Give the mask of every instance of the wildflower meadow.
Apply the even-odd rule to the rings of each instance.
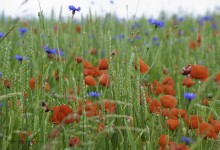
[[[196,17],[175,15],[171,17],[162,14],[157,18],[148,18],[144,17],[129,19],[120,19],[109,13],[105,17],[89,15],[78,20],[74,17],[81,14],[82,7],[70,5],[65,8],[69,10],[71,17],[56,19],[52,14],[50,18],[45,17],[43,11],[38,13],[38,18],[14,18],[6,17],[3,13],[0,17],[0,150],[68,150],[72,149],[83,150],[91,149],[100,150],[220,150],[220,15],[215,13]]]

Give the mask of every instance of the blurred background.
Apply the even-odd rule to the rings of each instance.
[[[90,13],[93,15],[98,15],[102,16],[108,13],[112,13],[117,14],[118,18],[122,18],[143,17],[141,16],[157,18],[161,12],[165,12],[169,16],[176,14],[181,16],[188,15],[197,16],[204,15],[208,13],[214,13],[212,12],[219,13],[220,11],[220,0],[0,0],[0,13],[4,13],[4,15],[13,17],[24,17],[28,18],[37,17],[37,15],[40,10],[41,9],[46,17],[50,17],[52,10],[55,17],[59,18],[60,17],[71,17],[71,13],[68,8],[69,5],[73,5],[77,7],[80,6],[82,11],[76,13],[78,14],[73,17],[77,18],[86,17]]]

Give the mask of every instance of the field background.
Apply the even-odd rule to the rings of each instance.
[[[173,15],[168,17],[162,12],[155,20],[165,23],[161,28],[148,20],[151,18],[141,17],[126,19],[120,19],[112,14],[107,14],[101,17],[90,14],[79,19],[74,18],[81,13],[76,11],[74,16],[64,19],[58,19],[54,16],[46,17],[43,12],[38,12],[38,18],[12,18],[2,14],[0,18],[0,32],[4,34],[0,39],[0,149],[58,149],[146,149],[150,150],[161,149],[182,149],[215,150],[220,148],[220,139],[219,135],[220,127],[220,90],[219,83],[220,79],[216,76],[220,71],[220,29],[220,15],[216,13],[209,13],[198,17]],[[164,95],[172,95],[177,101],[175,108],[186,110],[187,116],[194,115],[200,116],[202,120],[195,129],[190,129],[183,117],[179,116],[173,120],[178,120],[178,125],[166,123],[168,119],[174,119],[169,115],[165,116],[165,110],[170,113],[173,108],[167,108],[162,106],[160,98]],[[193,65],[198,64],[206,67],[210,74],[205,81],[193,78],[194,85],[190,87],[183,86],[182,80],[187,77],[181,74],[181,69],[189,64]],[[213,135],[197,135],[201,123],[209,123],[213,131]],[[62,105],[71,109],[63,120],[60,114],[56,116],[56,109]],[[164,80],[169,76],[172,80],[171,92],[166,92]],[[92,86],[85,80],[88,74],[94,77],[96,85]],[[190,101],[183,95],[188,92],[196,94],[196,98]],[[100,69],[100,61],[105,58],[109,68]],[[165,147],[159,140],[162,134],[169,136],[169,140],[165,141]],[[105,86],[101,85],[102,74],[107,75],[108,79]],[[147,72],[140,72],[143,63],[148,66]],[[153,110],[152,101],[159,103],[158,109]],[[162,93],[157,93],[157,87],[162,86]],[[182,139],[182,137],[190,137],[190,143]],[[91,96],[91,92],[98,92],[98,96]],[[22,56],[21,61],[15,55]],[[65,121],[74,117],[74,121]],[[46,47],[56,51],[51,52]],[[27,30],[22,33],[21,28]],[[203,103],[205,98],[208,103]],[[177,126],[173,130],[171,126]],[[60,107],[58,112],[62,113]],[[88,67],[88,63],[93,66]]]

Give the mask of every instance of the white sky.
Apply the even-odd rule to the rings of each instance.
[[[71,17],[71,13],[68,9],[68,5],[73,5],[77,7],[80,6],[82,11],[76,13],[75,17],[80,19],[81,15],[86,16],[89,12],[89,8],[92,14],[103,15],[109,12],[114,12],[120,18],[127,18],[127,13],[129,18],[136,14],[137,17],[144,15],[147,17],[152,17],[156,18],[161,11],[163,10],[169,14],[174,13],[181,15],[188,13],[195,15],[204,15],[208,11],[216,11],[220,12],[220,0],[113,0],[114,2],[112,5],[109,0],[39,0],[40,4],[45,16],[49,16],[52,8],[54,8],[57,18],[62,7],[62,17]],[[25,5],[21,6],[21,3],[26,0],[0,0],[0,14],[3,10],[5,14],[14,17],[37,17],[37,13],[39,12],[39,5],[38,0],[29,0]],[[218,7],[218,9],[215,8]]]

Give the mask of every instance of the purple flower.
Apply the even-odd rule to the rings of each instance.
[[[156,26],[154,27],[156,28],[158,27],[163,28],[164,26],[164,21],[159,21],[151,18],[151,19],[148,20],[149,23]]]
[[[192,93],[184,93],[184,98],[188,99],[190,101],[196,98],[196,94]]]
[[[53,55],[58,55],[59,54],[60,56],[64,56],[64,52],[60,50],[60,51],[57,50],[57,49],[53,49],[51,50],[48,46],[43,46],[43,48],[47,54],[53,54]],[[59,53],[58,53],[59,52]]]
[[[135,24],[131,26],[132,31],[133,30],[141,27],[141,24],[139,23],[135,23]]]
[[[20,35],[22,36],[29,30],[27,28],[19,28]]]
[[[210,21],[214,19],[210,16],[204,16],[203,19],[205,21]]]
[[[5,35],[3,32],[0,32],[0,38],[3,38]]]
[[[178,20],[179,22],[183,22],[185,18],[183,17],[179,17]]]
[[[1,71],[0,73],[0,78],[2,78],[2,74],[3,75]]]
[[[216,23],[212,23],[212,29],[217,29],[217,24]]]
[[[61,56],[64,56],[64,52],[60,50],[59,53],[60,51],[59,55]]]
[[[96,92],[91,92],[87,94],[91,97],[100,97],[100,93]]]
[[[80,11],[82,9],[80,7],[76,8],[76,7],[72,5],[68,5],[70,6],[68,7],[70,11],[75,11],[73,12],[77,11]]]
[[[181,137],[180,141],[183,142],[187,143],[185,144],[190,144],[191,143],[191,139],[188,137],[182,136],[184,137]]]
[[[156,41],[160,38],[157,37],[152,37],[152,41]]]
[[[123,34],[119,34],[116,36],[112,38],[116,40],[124,39],[125,37],[125,35]]]
[[[14,57],[16,59],[22,62],[23,61],[23,57],[16,54]]]
[[[184,35],[184,30],[179,30],[178,33],[179,36]]]
[[[5,105],[4,104],[3,102],[0,102],[0,107]]]
[[[141,36],[137,35],[135,38],[138,40],[142,39],[141,38]]]

